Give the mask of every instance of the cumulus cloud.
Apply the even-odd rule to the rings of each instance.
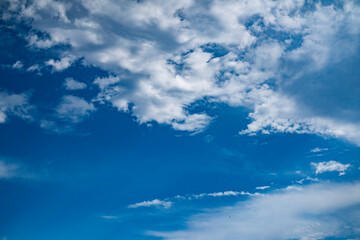
[[[79,97],[70,95],[65,95],[67,96],[64,96],[61,103],[57,106],[56,111],[58,117],[74,123],[82,121],[85,118],[92,112],[96,110],[95,106],[94,105]]]
[[[68,90],[76,90],[85,89],[87,86],[87,84],[82,82],[77,81],[72,78],[66,78],[64,84],[65,88]]]
[[[172,202],[168,201],[158,200],[160,199],[155,199],[151,201],[146,201],[133,204],[132,204],[127,207],[132,208],[145,207],[149,207],[156,206],[166,208],[170,208],[172,204]]]
[[[40,35],[33,31],[26,37],[30,47],[45,49],[58,45],[68,46],[60,60],[49,59],[46,63],[58,72],[72,65],[75,59],[83,58],[85,64],[92,65],[109,72],[109,78],[98,78],[93,82],[98,85],[100,93],[94,99],[102,103],[109,103],[120,111],[127,111],[134,115],[140,123],[155,122],[169,125],[178,130],[199,132],[211,123],[212,116],[205,109],[193,113],[187,109],[198,100],[227,104],[236,107],[247,107],[250,111],[250,124],[240,133],[248,134],[282,132],[295,133],[309,133],[342,138],[360,145],[360,115],[357,90],[358,83],[353,74],[343,75],[352,71],[342,65],[357,66],[356,57],[359,51],[360,19],[360,6],[354,1],[340,1],[341,8],[334,4],[323,4],[318,1],[289,0],[271,1],[190,1],[77,1],[66,3],[51,0],[41,3],[35,1],[28,4],[12,1],[4,18],[30,19],[31,26],[45,35]],[[70,48],[72,57],[66,57]]]
[[[348,164],[343,164],[336,161],[331,160],[331,161],[326,162],[312,163],[310,164],[316,168],[316,174],[320,174],[326,172],[331,172],[335,171],[339,172],[339,176],[344,175],[345,175],[345,171],[352,165]]]
[[[193,216],[187,221],[186,229],[177,231],[163,232],[149,231],[147,234],[169,240],[195,239],[193,240],[208,239],[247,239],[251,240],[264,239],[268,240],[295,239],[323,239],[327,237],[334,237],[349,238],[359,235],[359,227],[360,223],[358,219],[360,196],[360,183],[346,184],[322,183],[305,186],[307,187],[275,191],[269,194],[262,195],[240,202],[234,206],[225,207],[218,209],[210,210],[202,214]]]

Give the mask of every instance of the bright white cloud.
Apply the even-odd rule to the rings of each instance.
[[[312,163],[310,164],[316,168],[316,174],[320,174],[326,172],[331,172],[335,171],[339,172],[339,176],[344,175],[345,175],[345,171],[352,165],[348,164],[343,164],[336,161],[331,160],[331,161],[326,162]]]
[[[153,199],[155,200],[141,202],[129,205],[128,207],[131,208],[146,207],[159,206],[157,207],[170,208],[172,206],[172,202],[168,201],[158,200],[160,199]]]
[[[85,89],[87,86],[88,85],[82,82],[77,81],[72,78],[66,78],[64,84],[65,88],[69,90],[76,90]]]
[[[85,100],[81,98],[75,96],[69,95],[65,95],[67,96],[64,96],[61,103],[57,106],[56,111],[58,117],[72,122],[80,122],[92,112],[96,110],[95,105],[94,107],[93,103],[89,103]]]
[[[296,0],[264,1],[260,0],[248,1],[209,1],[205,3],[194,1],[77,1],[69,3],[48,0],[43,3],[35,2],[26,5],[20,2],[10,2],[8,14],[2,19],[9,19],[13,14],[17,19],[31,18],[32,27],[47,34],[48,38],[32,33],[27,37],[30,47],[44,49],[63,44],[71,47],[71,57],[64,57],[59,60],[51,59],[45,63],[57,71],[69,68],[75,59],[83,58],[85,64],[97,66],[109,72],[109,78],[98,78],[93,82],[99,86],[100,93],[95,99],[102,103],[109,103],[119,110],[131,112],[140,123],[155,122],[171,125],[176,130],[199,132],[211,122],[212,117],[205,110],[190,113],[187,108],[199,100],[224,103],[236,107],[246,107],[252,112],[249,116],[252,122],[240,133],[248,134],[280,132],[316,134],[342,138],[360,145],[360,117],[356,106],[343,106],[341,98],[333,97],[332,104],[351,117],[324,111],[324,107],[317,100],[326,99],[321,95],[336,96],[340,94],[328,94],[323,90],[334,91],[343,88],[344,84],[337,87],[327,83],[328,77],[315,78],[316,84],[301,85],[311,74],[315,75],[356,55],[359,47],[360,21],[360,6],[353,1],[344,1],[342,8],[331,5],[308,2],[312,7],[303,8],[306,1]],[[315,104],[307,102],[309,91],[313,96]],[[88,12],[77,12],[79,4]],[[350,80],[343,79],[347,84],[359,84]],[[223,49],[223,54],[211,53]],[[351,96],[356,99],[356,93],[352,91]],[[60,20],[47,22],[48,18]]]
[[[257,189],[255,190],[264,190],[270,188],[270,186],[260,186],[255,188]]]
[[[241,239],[256,240],[260,239],[269,240],[304,239],[308,240],[323,239],[327,237],[344,237],[359,236],[359,229],[360,223],[358,219],[360,199],[360,183],[348,184],[322,183],[318,184],[309,185],[305,187],[276,191],[240,202],[236,205],[208,211],[202,214],[193,216],[188,220],[186,229],[182,230],[166,232],[162,232],[148,231],[149,235],[160,237],[167,240],[173,240],[192,239],[197,240],[204,239],[213,240],[224,239]]]

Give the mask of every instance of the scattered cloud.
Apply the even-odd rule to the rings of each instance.
[[[243,201],[233,206],[210,210],[205,213],[193,216],[188,220],[186,229],[182,230],[165,232],[153,231],[147,233],[152,236],[160,237],[167,240],[198,239],[246,239],[250,240],[255,239],[277,240],[296,239],[323,239],[327,237],[340,237],[344,238],[359,235],[359,223],[358,218],[360,199],[360,187],[359,183],[346,184],[326,183],[314,184],[301,188],[291,189],[276,191]]]
[[[336,161],[330,160],[332,161],[325,162],[313,163],[313,162],[310,164],[316,168],[316,174],[320,174],[326,172],[331,172],[335,171],[339,172],[339,176],[344,175],[345,175],[345,171],[352,165],[348,164],[343,164]]]
[[[244,107],[250,110],[249,118],[250,123],[239,133],[253,135],[259,133],[266,134],[279,132],[316,134],[344,139],[360,145],[360,115],[358,104],[347,104],[358,102],[357,81],[352,74],[344,75],[348,66],[358,66],[355,57],[359,50],[360,22],[360,5],[353,1],[343,1],[340,8],[335,4],[325,4],[315,1],[275,1],[210,1],[204,2],[188,1],[108,1],[63,3],[50,0],[41,4],[37,2],[26,3],[10,1],[7,14],[3,15],[3,19],[32,20],[28,22],[35,31],[31,31],[26,38],[31,48],[46,49],[59,45],[68,46],[62,51],[60,60],[50,59],[44,63],[56,71],[61,71],[71,66],[76,59],[83,59],[83,64],[98,67],[108,72],[109,78],[98,78],[93,82],[99,86],[99,95],[93,99],[103,103],[109,103],[120,111],[128,112],[134,115],[139,123],[156,122],[169,125],[180,131],[200,132],[208,126],[214,117],[204,108],[194,112],[188,110],[190,105],[199,100],[215,103],[224,103],[233,107]],[[345,79],[340,83],[331,78]]]
[[[260,186],[255,188],[257,189],[255,190],[264,190],[270,188],[270,186]]]
[[[96,109],[94,105],[79,97],[70,95],[67,95],[63,97],[62,102],[58,105],[56,109],[57,117],[76,123],[76,122],[80,122],[85,118],[92,112],[96,111]]]
[[[65,88],[68,90],[76,90],[85,89],[87,87],[86,83],[81,82],[77,81],[72,78],[66,78],[64,84]]]
[[[62,71],[66,69],[72,65],[75,60],[75,58],[71,56],[66,56],[68,57],[64,57],[59,60],[57,60],[51,59],[45,62],[45,64],[52,67],[54,71]]]
[[[12,67],[14,69],[18,69],[18,70],[23,68],[23,63],[20,61],[15,61],[17,62],[13,64]]]
[[[24,93],[22,94],[12,94],[5,92],[0,92],[0,123],[5,123],[9,115],[14,115],[24,119],[30,119],[29,111],[31,107],[28,102],[29,95]]]
[[[183,195],[178,195],[174,197],[170,198],[167,198],[163,200],[156,199],[151,201],[146,201],[134,204],[129,205],[128,207],[131,208],[144,207],[157,206],[161,206],[165,208],[169,208],[173,205],[176,200],[187,200],[200,199],[206,197],[213,197],[217,198],[217,197],[238,196],[257,196],[262,194],[255,192],[256,193],[251,193],[244,191],[225,191],[223,192],[204,193],[196,194],[189,194],[182,196]]]

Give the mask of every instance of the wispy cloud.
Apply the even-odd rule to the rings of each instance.
[[[203,193],[197,194],[177,195],[173,197],[164,199],[164,200],[155,199],[151,201],[146,201],[129,205],[128,207],[131,208],[145,207],[158,206],[166,208],[168,208],[172,207],[175,202],[181,200],[190,200],[199,199],[207,197],[212,197],[216,198],[221,197],[225,197],[234,196],[232,197],[241,196],[257,196],[262,194],[256,192],[252,193],[244,191],[222,191],[224,192]]]
[[[166,232],[148,231],[149,235],[160,237],[167,240],[204,239],[212,240],[223,239],[244,239],[253,240],[264,239],[268,240],[305,239],[322,239],[328,237],[344,237],[359,236],[359,222],[357,221],[360,201],[360,183],[347,184],[323,183],[310,185],[300,188],[286,189],[239,202],[237,205],[213,210],[201,215],[194,215],[188,220],[186,229],[182,230]]]
[[[260,186],[255,188],[258,190],[264,190],[270,188],[270,186]]]
[[[72,122],[79,122],[83,120],[85,118],[92,112],[96,111],[96,109],[92,102],[91,104],[82,98],[75,96],[71,95],[67,95],[65,96],[64,96],[61,103],[56,107],[57,116],[62,119],[68,120]]]
[[[10,178],[14,177],[18,175],[18,172],[19,166],[14,164],[8,164],[2,161],[0,161],[0,178]]]
[[[310,152],[314,153],[325,152],[323,151],[328,151],[328,148],[321,148],[317,147],[315,148],[310,150]]]
[[[156,199],[149,201],[145,201],[129,205],[128,208],[133,208],[146,207],[159,206],[157,207],[170,208],[172,206],[172,202],[168,201],[161,200],[157,199]]]
[[[107,215],[102,215],[101,218],[111,220],[115,220],[119,218],[119,216]]]

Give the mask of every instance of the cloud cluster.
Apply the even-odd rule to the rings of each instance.
[[[198,100],[226,104],[236,107],[247,107],[251,112],[249,117],[252,122],[240,134],[249,134],[278,132],[309,133],[342,138],[360,144],[360,115],[357,91],[359,83],[351,72],[358,62],[360,26],[360,6],[354,1],[341,1],[337,4],[323,4],[319,1],[290,0],[270,1],[257,0],[251,1],[191,1],[81,1],[65,2],[48,0],[25,3],[21,1],[9,1],[7,10],[2,13],[2,19],[30,20],[31,27],[44,34],[40,36],[34,30],[26,37],[31,47],[45,50],[55,46],[65,46],[59,60],[50,59],[45,63],[58,72],[70,66],[77,59],[82,58],[84,63],[98,67],[109,72],[109,78],[98,78],[93,82],[99,86],[99,94],[95,99],[101,103],[109,103],[120,111],[131,112],[140,123],[155,121],[161,124],[167,124],[178,130],[199,132],[212,122],[213,117],[204,109],[194,112],[190,110],[191,105]]]
[[[334,237],[349,238],[359,236],[359,229],[360,223],[358,218],[360,199],[360,183],[346,184],[322,183],[310,185],[302,188],[285,189],[281,191],[277,191],[244,201],[240,202],[234,206],[212,210],[203,214],[193,216],[188,220],[186,229],[177,231],[161,232],[149,231],[147,234],[169,240],[195,239],[193,240],[208,239],[242,239],[255,240],[260,239],[269,240],[304,239],[308,240],[323,239],[329,237]]]

